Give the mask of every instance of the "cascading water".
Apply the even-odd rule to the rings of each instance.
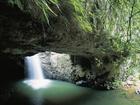
[[[40,59],[38,55],[39,54],[37,54],[33,56],[29,56],[25,57],[25,68],[27,71],[27,80],[26,80],[23,82],[35,89],[44,88],[48,86],[50,82],[50,80],[45,79],[43,74],[41,66]]]
[[[44,75],[43,75],[41,67],[40,60],[38,56],[38,54],[35,55],[30,57],[26,57],[25,60],[25,64],[27,71],[28,75],[27,73],[28,77],[28,79],[33,79],[40,80],[44,79]]]

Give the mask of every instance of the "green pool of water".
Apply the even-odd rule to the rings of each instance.
[[[50,80],[49,84],[44,88],[36,89],[31,88],[30,86],[22,82],[18,82],[16,85],[16,89],[17,93],[16,97],[18,97],[17,100],[21,100],[19,104],[24,103],[24,105],[63,105],[140,105],[140,96],[135,94],[135,93],[128,94],[127,92],[120,90],[103,91],[99,90],[91,89],[78,86],[69,83],[58,81],[56,81]],[[15,102],[16,104],[16,101]]]

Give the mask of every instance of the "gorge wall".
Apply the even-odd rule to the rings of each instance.
[[[66,76],[61,75],[54,77],[53,76],[48,78],[58,78],[62,80],[74,81],[75,82],[79,81],[80,77],[84,79],[92,84],[100,86],[105,88],[106,81],[113,81],[118,75],[117,69],[118,65],[122,58],[123,54],[120,52],[114,50],[112,46],[111,39],[108,38],[108,33],[102,27],[101,23],[96,24],[101,27],[91,32],[87,32],[81,28],[73,14],[74,10],[72,5],[65,1],[60,3],[61,12],[56,8],[52,6],[53,10],[59,15],[57,17],[51,16],[49,18],[50,22],[49,26],[47,23],[38,20],[38,16],[41,14],[38,10],[37,12],[31,10],[31,13],[26,12],[15,5],[13,6],[9,5],[6,1],[1,1],[0,4],[0,55],[5,55],[3,54],[9,55],[14,58],[16,56],[22,59],[27,55],[32,55],[36,53],[47,51],[69,54],[70,56],[61,57],[66,61],[63,65],[67,67],[58,68],[53,65],[52,68],[47,66],[47,70],[52,70],[53,72],[54,67],[59,72],[63,74],[68,75]],[[47,58],[49,56],[44,56],[46,57],[42,59],[42,63],[46,58],[44,67],[47,65],[47,61],[51,58]],[[43,53],[48,55],[53,58],[52,53],[47,52]],[[71,62],[70,62],[66,60],[71,58]],[[90,73],[90,78],[88,81],[88,75]],[[74,74],[73,78],[68,79]],[[64,61],[60,61],[61,64]],[[65,65],[65,63],[68,63],[68,65]],[[80,65],[82,66],[77,66],[77,64]]]

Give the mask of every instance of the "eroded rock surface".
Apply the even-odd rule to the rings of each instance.
[[[74,56],[66,54],[62,54],[53,52],[49,52],[45,51],[47,52],[39,53],[43,70],[44,73],[46,78],[58,80],[66,81],[74,83],[78,85],[90,87],[98,87],[111,89],[110,85],[111,87],[112,83],[108,81],[107,83],[109,72],[104,70],[103,72],[98,72],[99,68],[94,64],[93,66],[93,61],[91,61],[91,59],[79,56]]]
[[[80,63],[75,64],[76,60],[74,63],[72,60],[71,56],[67,54],[63,54],[51,52],[46,52],[44,53],[40,53],[41,63],[42,61],[42,67],[44,71],[44,73],[47,79],[48,78],[54,79],[67,81],[71,82],[76,83],[77,81],[84,80],[88,82],[90,79],[90,81],[96,78],[95,77],[94,71],[92,71],[88,68],[84,68]]]

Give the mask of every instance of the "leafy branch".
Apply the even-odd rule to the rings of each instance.
[[[133,0],[133,4],[131,10],[128,22],[127,37],[127,42],[130,42],[132,36],[131,27],[132,23],[131,25],[133,14],[135,2],[135,0]],[[129,38],[128,39],[128,37],[129,37]]]

